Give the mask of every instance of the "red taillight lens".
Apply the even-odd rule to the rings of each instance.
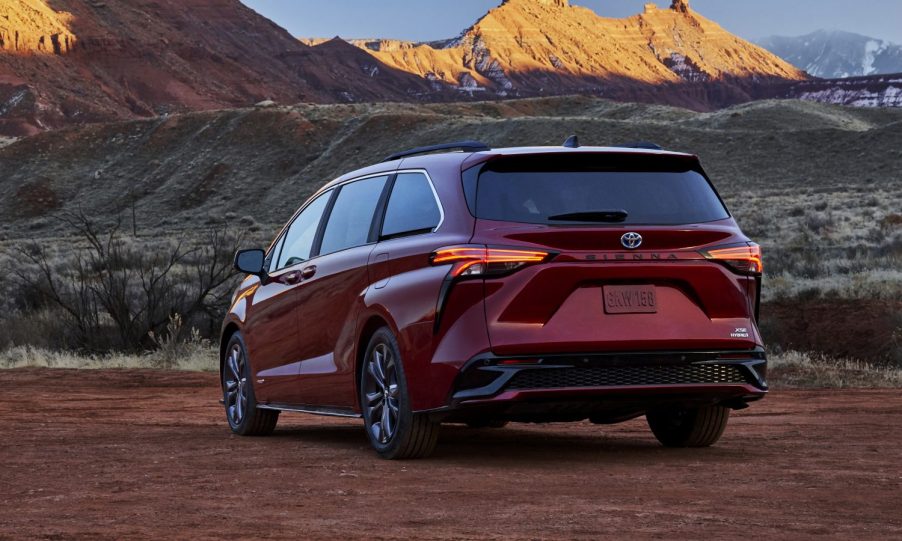
[[[436,265],[453,264],[449,275],[453,277],[501,274],[513,271],[530,264],[540,263],[548,259],[550,253],[544,251],[511,249],[491,248],[483,246],[456,246],[436,250],[431,257],[431,264]]]
[[[763,266],[761,249],[759,245],[752,243],[747,245],[716,248],[702,253],[706,258],[725,263],[738,272],[748,274],[759,274],[763,272]]]

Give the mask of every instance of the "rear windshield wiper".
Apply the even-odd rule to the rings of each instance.
[[[626,220],[628,216],[628,212],[624,210],[602,210],[596,211],[577,212],[557,215],[548,217],[548,220],[557,221],[590,222],[620,223]]]

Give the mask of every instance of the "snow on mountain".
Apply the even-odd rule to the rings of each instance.
[[[759,44],[773,53],[813,76],[823,78],[839,78],[898,73],[902,72],[902,45],[897,44],[853,33],[833,30],[820,30],[807,35],[796,37],[773,36],[761,40]]]

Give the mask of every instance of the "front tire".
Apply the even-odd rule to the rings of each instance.
[[[275,429],[279,415],[279,411],[264,410],[257,407],[249,365],[246,346],[240,332],[236,332],[231,338],[227,346],[221,374],[221,380],[223,392],[223,399],[227,420],[233,433],[244,436],[263,436],[270,435]]]
[[[372,446],[383,459],[411,459],[428,457],[434,450],[437,442],[440,425],[430,419],[427,414],[414,413],[411,409],[407,382],[397,340],[388,328],[380,328],[372,337],[365,353],[361,374],[360,401],[367,434]]]
[[[667,447],[709,447],[718,441],[722,435],[727,425],[731,409],[721,406],[708,406],[691,409],[659,410],[647,412],[646,417],[650,428],[660,443]]]

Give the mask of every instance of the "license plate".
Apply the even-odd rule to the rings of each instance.
[[[657,307],[656,290],[654,285],[643,285],[639,286],[603,286],[604,309],[607,314],[624,314],[657,313]]]

